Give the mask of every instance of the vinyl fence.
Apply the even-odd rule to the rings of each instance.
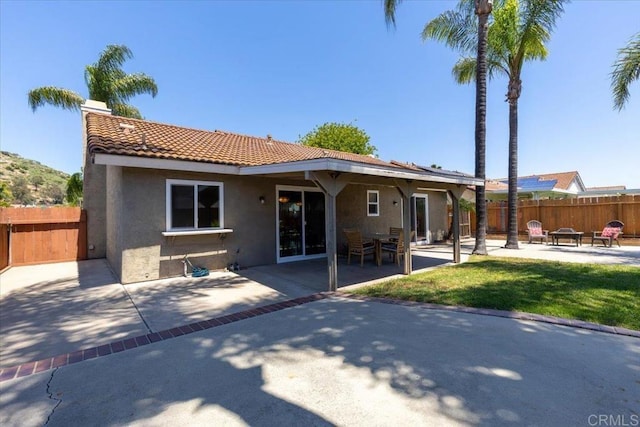
[[[0,208],[0,270],[10,265],[15,266],[42,263],[87,259],[86,230],[86,211],[73,207],[48,207],[46,208]]]
[[[620,196],[579,198],[556,200],[522,200],[518,202],[518,233],[526,234],[526,225],[529,220],[538,220],[542,222],[543,228],[552,231],[564,227],[568,227],[585,232],[585,236],[589,236],[592,231],[601,231],[607,222],[616,219],[621,221],[625,224],[623,237],[640,237],[640,196],[635,195]],[[490,202],[487,207],[488,221],[488,233],[497,234],[506,233],[508,216],[506,202]],[[476,230],[475,214],[471,215],[472,229]]]

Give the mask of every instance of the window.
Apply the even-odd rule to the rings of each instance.
[[[167,230],[219,229],[223,228],[223,184],[219,182],[191,181],[182,180],[167,180],[166,210]]]
[[[367,190],[367,216],[379,216],[379,190]]]

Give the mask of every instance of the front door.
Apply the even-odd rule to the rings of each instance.
[[[325,205],[324,194],[317,189],[301,187],[277,186],[277,193],[278,206],[276,218],[278,224],[277,243],[277,259],[278,263],[326,256],[325,221]]]
[[[416,194],[413,199],[414,201],[413,205],[414,215],[412,215],[414,221],[413,228],[415,231],[415,240],[417,244],[426,244],[431,242],[431,238],[429,228],[428,205],[428,195],[424,194]]]

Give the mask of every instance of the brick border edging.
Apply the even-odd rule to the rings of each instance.
[[[490,316],[515,319],[520,320],[528,320],[595,331],[618,335],[640,338],[640,331],[632,330],[625,328],[609,326],[578,320],[568,319],[531,313],[490,309],[485,309],[462,306],[454,306],[389,298],[373,297],[353,294],[342,291],[338,291],[333,294],[338,296],[356,300],[373,302],[396,305],[417,307],[428,309],[448,311]]]
[[[594,323],[529,313],[467,307],[442,305],[396,299],[364,296],[347,293],[343,291],[323,292],[254,308],[161,331],[125,339],[94,347],[63,354],[33,362],[28,362],[15,366],[0,369],[0,382],[27,376],[91,359],[101,357],[150,344],[239,321],[245,319],[324,299],[335,296],[361,301],[367,301],[388,304],[482,315],[523,320],[529,320],[631,337],[640,338],[640,331],[602,325]]]
[[[105,356],[157,342],[162,341],[235,322],[245,319],[328,298],[334,293],[328,292],[321,292],[310,295],[254,308],[221,316],[214,318],[143,335],[125,339],[98,346],[59,355],[40,360],[0,369],[0,382],[27,376],[91,359]]]

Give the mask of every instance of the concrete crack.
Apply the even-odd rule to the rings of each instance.
[[[46,388],[46,392],[48,395],[49,400],[53,400],[57,401],[56,405],[53,408],[48,416],[46,421],[44,425],[48,425],[49,422],[53,414],[57,408],[62,402],[62,399],[58,399],[58,398],[53,396],[52,392],[50,390],[50,386],[52,381],[55,374],[59,368],[55,368],[52,372],[49,380],[47,383]]]

